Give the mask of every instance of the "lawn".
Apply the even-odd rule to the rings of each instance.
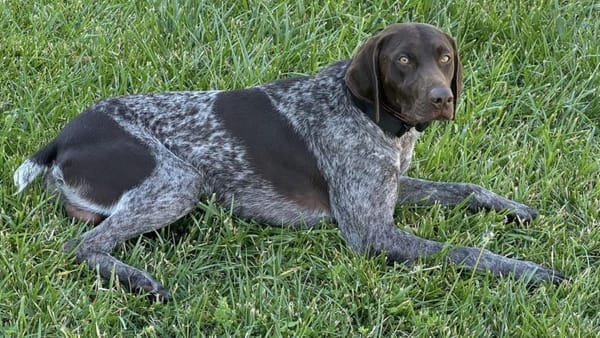
[[[233,0],[219,1],[64,1],[0,1],[0,183],[0,336],[123,337],[254,336],[407,336],[524,337],[599,336],[600,322],[600,6],[595,0],[479,1],[306,1]],[[86,230],[86,225],[69,220],[39,180],[19,196],[13,196],[12,172],[28,156],[55,136],[65,123],[99,98],[126,94],[180,90],[235,89],[301,74],[312,74],[331,62],[351,57],[365,39],[393,22],[426,21],[452,34],[457,39],[465,72],[465,90],[454,122],[435,124],[422,135],[409,175],[434,180],[472,182],[539,209],[540,216],[529,224],[505,223],[503,213],[469,213],[463,208],[399,206],[396,213],[397,225],[429,239],[485,248],[505,255],[535,261],[558,270],[573,278],[569,284],[528,288],[523,281],[469,273],[442,263],[386,266],[383,257],[367,258],[348,249],[333,223],[302,231],[276,228],[232,217],[229,212],[206,199],[195,212],[165,229],[118,246],[115,256],[152,274],[175,294],[169,304],[150,304],[145,297],[128,294],[116,283],[103,281],[93,272],[62,253],[62,244]]]

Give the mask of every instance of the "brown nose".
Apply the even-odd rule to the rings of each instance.
[[[447,87],[434,87],[429,93],[429,97],[430,101],[435,107],[439,109],[444,108],[448,104],[452,104],[454,99],[453,92]]]

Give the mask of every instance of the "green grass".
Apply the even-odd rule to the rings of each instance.
[[[480,1],[337,1],[149,1],[9,1],[0,1],[0,171],[0,336],[130,336],[153,337],[186,336],[432,336],[511,337],[598,336],[600,331],[600,6],[594,0]],[[24,194],[13,197],[12,174],[21,161],[56,135],[63,125],[85,107],[103,97],[133,93],[193,89],[235,89],[298,74],[311,74],[333,61],[349,57],[366,38],[392,22],[420,21],[434,24],[456,36],[465,70],[465,91],[455,123],[436,124],[422,136],[410,175],[429,179],[473,182],[538,208],[541,216],[529,225],[504,224],[502,214],[470,214],[461,208],[397,208],[397,223],[424,237],[459,245],[482,246],[499,253],[530,260],[555,268],[574,278],[572,284],[528,289],[520,281],[464,272],[446,265],[387,266],[381,257],[368,258],[353,254],[332,224],[305,231],[274,228],[233,218],[228,212],[206,201],[191,215],[152,236],[146,236],[119,246],[114,255],[151,273],[172,290],[176,300],[167,304],[152,304],[102,280],[84,266],[75,264],[60,251],[65,242],[85,231],[85,226],[67,220],[57,203],[36,183]]]

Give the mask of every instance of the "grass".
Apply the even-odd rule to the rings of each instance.
[[[0,1],[0,155],[2,163],[0,179],[0,336],[126,337],[211,336],[434,336],[508,337],[597,336],[600,331],[600,39],[600,5],[591,0],[484,1],[332,1],[168,1],[137,2],[110,0],[94,3],[79,1],[4,1]],[[345,245],[334,225],[324,224],[306,232],[275,228],[238,219],[206,200],[193,214],[151,236],[145,236],[120,246],[114,255],[153,274],[174,292],[175,300],[168,304],[149,304],[144,297],[130,295],[61,253],[63,243],[85,231],[85,226],[67,220],[56,201],[36,183],[25,194],[13,197],[12,174],[21,161],[56,135],[63,125],[85,107],[103,97],[133,93],[193,89],[234,89],[300,74],[311,74],[333,61],[349,57],[366,38],[392,22],[420,21],[434,24],[456,36],[465,70],[465,91],[455,123],[436,124],[422,136],[410,175],[429,179],[473,182],[537,208],[542,216],[528,225],[504,224],[502,214],[468,213],[463,208],[397,208],[397,223],[426,238],[462,245],[482,246],[496,252],[549,265],[574,278],[571,284],[527,289],[522,282],[463,272],[445,265],[386,266],[383,259],[358,256]]]

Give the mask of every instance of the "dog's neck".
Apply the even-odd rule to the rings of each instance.
[[[380,115],[379,122],[377,122],[375,111],[373,103],[367,101],[359,98],[356,96],[348,89],[347,91],[353,102],[356,106],[385,132],[395,135],[397,138],[408,132],[413,127],[420,132],[427,128],[428,124],[422,124],[415,126],[410,125],[400,120],[387,111],[385,107],[380,107],[382,113]]]

